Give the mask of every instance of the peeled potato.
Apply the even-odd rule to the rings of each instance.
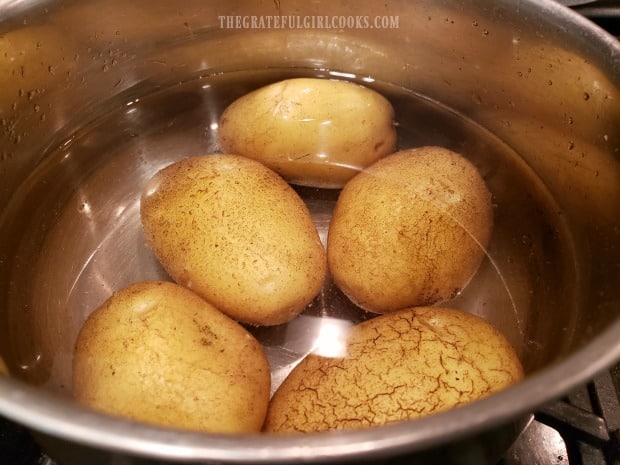
[[[275,393],[270,403],[264,428],[268,432],[315,432],[336,429],[360,428],[417,418],[463,405],[501,390],[522,379],[523,369],[515,351],[501,334],[485,320],[463,311],[446,308],[420,307],[383,315],[359,324],[343,336],[347,350],[346,356],[335,358],[322,357],[310,354],[296,366]]]
[[[256,161],[236,155],[208,155],[188,158],[164,168],[151,179],[141,199],[141,219],[147,241],[166,270],[175,281],[193,290],[220,310],[238,321],[258,325],[273,325],[286,322],[301,312],[321,289],[326,273],[326,254],[307,207],[293,189],[277,174]]]
[[[257,432],[261,429],[268,403],[270,390],[270,369],[262,347],[245,329],[192,292],[174,283],[152,281],[135,284],[115,294],[88,317],[78,336],[73,361],[73,393],[79,403],[103,412],[153,424],[199,431],[233,433]]]
[[[454,296],[470,281],[485,256],[485,250],[490,240],[493,223],[491,196],[484,181],[473,164],[459,154],[440,147],[423,147],[398,152],[380,160],[351,180],[342,191],[335,207],[329,230],[327,244],[328,265],[337,286],[357,305],[371,312],[385,313],[413,306],[428,305],[446,300]]]
[[[395,150],[397,136],[394,124],[394,111],[390,102],[378,93],[366,87],[345,81],[311,78],[297,78],[277,82],[240,97],[225,110],[219,122],[218,136],[222,152],[240,154],[260,161],[280,174],[290,183],[325,188],[338,188],[358,172],[372,163]]]

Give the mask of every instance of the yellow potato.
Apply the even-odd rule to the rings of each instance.
[[[296,366],[275,393],[270,403],[264,428],[268,432],[313,432],[336,429],[360,428],[417,418],[463,405],[501,390],[523,378],[523,370],[517,355],[503,336],[485,320],[463,311],[447,308],[419,307],[379,316],[353,327],[346,337],[347,356],[339,358],[329,358],[310,354]]]
[[[338,199],[328,233],[327,250],[329,269],[338,287],[357,305],[369,311],[384,313],[412,306],[427,305],[447,300],[456,295],[472,278],[484,257],[491,235],[493,223],[491,196],[482,178],[473,164],[458,154],[440,147],[423,147],[398,152],[379,161],[350,181],[342,191]]]
[[[242,433],[260,431],[268,404],[270,389],[270,369],[262,347],[245,329],[189,290],[170,282],[149,281],[135,284],[115,294],[89,316],[81,329],[76,344],[73,363],[73,389],[76,400],[85,406],[110,414],[158,425],[207,432]]]
[[[218,132],[219,142],[223,152],[240,154],[260,161],[276,171],[291,183],[324,188],[338,188],[358,172],[372,163],[395,150],[397,137],[394,122],[394,111],[389,101],[376,92],[366,87],[345,81],[311,78],[297,78],[277,82],[240,97],[226,109],[220,119]]]
[[[302,311],[321,289],[326,273],[326,254],[307,207],[291,187],[277,174],[256,161],[236,155],[209,155],[188,158],[164,168],[151,179],[141,199],[141,213],[143,228],[148,242],[167,271],[176,282],[190,288],[223,312],[241,322],[258,325],[273,325],[286,322]]]

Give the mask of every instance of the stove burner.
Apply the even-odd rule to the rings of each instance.
[[[526,430],[499,465],[620,465],[620,365],[598,376],[589,384],[572,392],[564,399],[542,406],[535,416],[536,420]]]

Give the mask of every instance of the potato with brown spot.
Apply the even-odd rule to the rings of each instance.
[[[413,419],[461,406],[499,391],[522,379],[523,369],[515,352],[503,335],[482,318],[460,310],[446,308],[420,307],[379,316],[354,326],[346,338],[347,356],[339,358],[329,358],[310,354],[296,366],[278,389],[271,400],[264,428],[266,432],[315,432],[339,429],[355,429]]]
[[[461,155],[441,147],[422,147],[398,152],[380,160],[348,182],[339,196],[330,225],[327,244],[328,265],[336,284],[358,306],[375,313],[385,313],[413,306],[428,305],[447,300],[456,295],[472,278],[485,256],[492,232],[493,220],[491,196],[483,179],[473,164]]]
[[[218,138],[221,151],[228,153],[236,153],[258,160],[276,171],[290,183],[325,188],[339,188],[361,170],[395,150],[397,138],[392,105],[386,98],[368,87],[342,80],[311,78],[295,78],[277,82],[251,92],[234,101],[223,113],[219,121]]]
[[[215,154],[188,158],[164,168],[149,181],[141,200],[141,219],[147,242],[170,276],[177,282],[193,290],[220,310],[238,321],[256,325],[272,325],[284,323],[299,314],[321,289],[326,273],[326,253],[306,205],[293,189],[277,174],[258,162],[241,156]]]
[[[116,293],[88,317],[78,336],[73,361],[73,394],[80,404],[102,412],[152,424],[204,432],[247,433],[260,431],[268,404],[270,389],[270,369],[262,347],[245,329],[189,290],[170,282],[149,281],[135,284]]]

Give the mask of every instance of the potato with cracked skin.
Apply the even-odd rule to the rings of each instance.
[[[240,154],[262,162],[280,174],[290,183],[323,188],[339,188],[361,170],[395,150],[397,138],[392,105],[386,98],[368,87],[342,80],[311,78],[293,78],[274,83],[251,92],[239,98],[226,108],[219,121],[218,136],[220,147],[223,152]]]
[[[73,394],[80,404],[99,411],[157,425],[206,432],[247,433],[260,431],[268,403],[270,391],[270,369],[262,346],[248,331],[189,290],[174,283],[157,281],[148,281],[134,284],[116,293],[89,316],[80,331],[75,348],[73,364]]]
[[[264,427],[265,432],[315,432],[338,429],[354,429],[413,419],[461,406],[499,391],[522,379],[523,369],[517,355],[504,336],[482,318],[460,310],[436,307],[419,307],[379,316],[354,326],[346,337],[347,356],[331,358],[310,354],[296,366],[275,393],[270,403]]]
[[[477,270],[485,255],[491,236],[493,224],[491,197],[484,180],[471,162],[459,154],[441,147],[421,147],[397,152],[380,160],[348,182],[340,194],[330,224],[327,243],[327,252],[329,269],[338,287],[355,303],[366,310],[377,313],[385,313],[413,306],[429,305],[450,299],[466,286]]]
[[[160,170],[149,182],[142,196],[140,213],[144,232],[148,243],[170,276],[178,283],[191,289],[235,320],[254,325],[272,325],[284,323],[298,315],[320,291],[326,274],[326,253],[306,205],[293,189],[277,174],[258,162],[241,156],[214,154],[187,158]]]

